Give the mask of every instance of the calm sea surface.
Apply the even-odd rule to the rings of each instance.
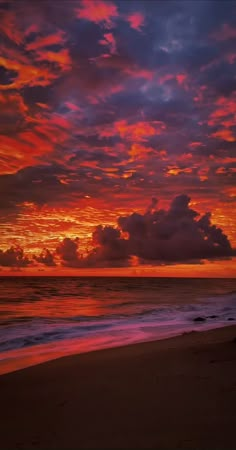
[[[0,374],[72,353],[80,353],[102,348],[124,345],[137,342],[155,340],[193,330],[200,330],[228,325],[236,323],[236,279],[144,278],[74,277],[0,277]],[[199,316],[204,317],[206,321],[200,322],[194,321]]]

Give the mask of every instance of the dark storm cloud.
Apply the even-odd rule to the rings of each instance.
[[[28,258],[28,257],[24,255],[24,250],[20,247],[10,247],[10,248],[4,251],[0,249],[0,266],[15,268],[28,267],[31,263],[31,262]]]
[[[107,192],[114,187],[115,181],[105,174],[99,166],[106,168],[117,160],[115,157],[104,156],[103,152],[94,152],[92,158],[85,158],[85,152],[81,151],[75,158],[71,160],[72,166],[78,160],[79,167],[74,169],[68,169],[59,165],[42,166],[28,167],[17,172],[17,173],[0,176],[0,191],[5,193],[0,200],[0,209],[2,212],[2,216],[13,210],[18,210],[23,208],[25,202],[33,203],[39,206],[47,205],[57,205],[64,201],[73,200],[73,198],[78,200],[88,194],[97,197],[101,192],[103,188]],[[99,167],[94,167],[95,161]],[[83,166],[80,166],[83,160]]]
[[[73,157],[70,158],[70,162],[73,163],[77,161],[80,162],[87,162],[89,168],[89,163],[92,162],[97,162],[98,166],[103,167],[110,167],[114,164],[119,163],[119,157],[115,155],[111,155],[98,148],[97,150],[92,151],[88,154],[89,153],[85,150],[78,150]]]
[[[79,247],[79,238],[76,238],[73,240],[69,238],[64,238],[62,242],[60,242],[60,243],[56,249],[56,254],[60,257],[62,266],[73,267],[78,267],[81,265],[80,258],[78,253]]]
[[[215,258],[230,257],[235,254],[227,237],[220,228],[211,223],[211,214],[207,213],[200,217],[198,213],[189,207],[190,198],[186,195],[178,195],[172,202],[169,210],[154,210],[157,200],[153,199],[151,205],[144,214],[132,213],[130,216],[118,218],[118,228],[98,226],[93,235],[94,243],[98,245],[87,259],[97,264],[112,262],[111,264],[122,262],[126,262],[130,257],[135,256],[139,258],[142,263],[153,261],[157,263],[184,262],[198,260]],[[123,238],[121,232],[128,234],[128,238]]]
[[[83,264],[96,267],[103,266],[123,266],[128,264],[129,253],[128,252],[127,242],[121,238],[120,230],[114,228],[110,226],[98,226],[93,234],[93,243],[95,247],[90,253],[87,258],[84,259]]]
[[[54,260],[54,256],[47,248],[43,249],[39,256],[35,255],[34,258],[37,262],[46,266],[51,267],[55,266],[56,264]]]
[[[4,175],[0,176],[0,191],[5,191],[5,195],[1,197],[0,206],[3,210],[16,207],[25,202],[32,202],[38,205],[42,205],[50,201],[50,197],[57,196],[63,188],[58,178],[59,175],[65,175],[67,172],[65,168],[49,166],[36,166],[34,167],[28,167],[21,170],[14,174]]]

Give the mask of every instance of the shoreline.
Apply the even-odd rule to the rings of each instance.
[[[77,346],[82,343],[76,339],[70,341],[64,340],[48,344],[40,344],[23,348],[8,351],[1,353],[7,356],[5,359],[0,360],[0,376],[19,371],[63,358],[77,356],[90,353],[103,351],[143,344],[153,343],[177,338],[183,335],[194,333],[201,333],[207,331],[230,327],[231,325],[206,323],[202,324],[193,323],[192,325],[194,329],[171,330],[167,331],[152,339],[146,339],[139,341],[131,341],[126,344],[115,345],[100,344],[102,347],[84,342],[82,346],[82,350],[78,351]],[[74,346],[74,351],[50,350],[51,347],[57,347],[60,343],[63,344],[65,342],[69,342],[68,346],[72,348]],[[36,361],[34,361],[34,350],[38,352]],[[95,342],[98,341],[96,337]]]
[[[231,325],[206,331],[190,332],[171,338],[94,351],[81,354],[66,356],[0,376],[0,387],[1,405],[0,418],[3,431],[1,437],[2,447],[8,449],[26,448],[47,449],[123,448],[190,449],[235,449],[235,438],[236,416],[235,412],[236,396],[236,325]]]

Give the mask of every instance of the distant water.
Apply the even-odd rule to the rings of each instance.
[[[236,279],[133,278],[83,277],[0,277],[0,374],[72,353],[80,353],[102,348],[124,345],[131,343],[160,339],[190,331],[208,329],[236,323]],[[199,316],[206,318],[205,322],[193,322]]]

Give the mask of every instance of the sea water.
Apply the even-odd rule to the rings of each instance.
[[[0,373],[4,373],[70,354],[87,352],[100,349],[165,338],[192,331],[197,331],[224,326],[236,323],[236,279],[161,278],[95,277],[0,277]],[[196,321],[200,316],[202,320]]]

